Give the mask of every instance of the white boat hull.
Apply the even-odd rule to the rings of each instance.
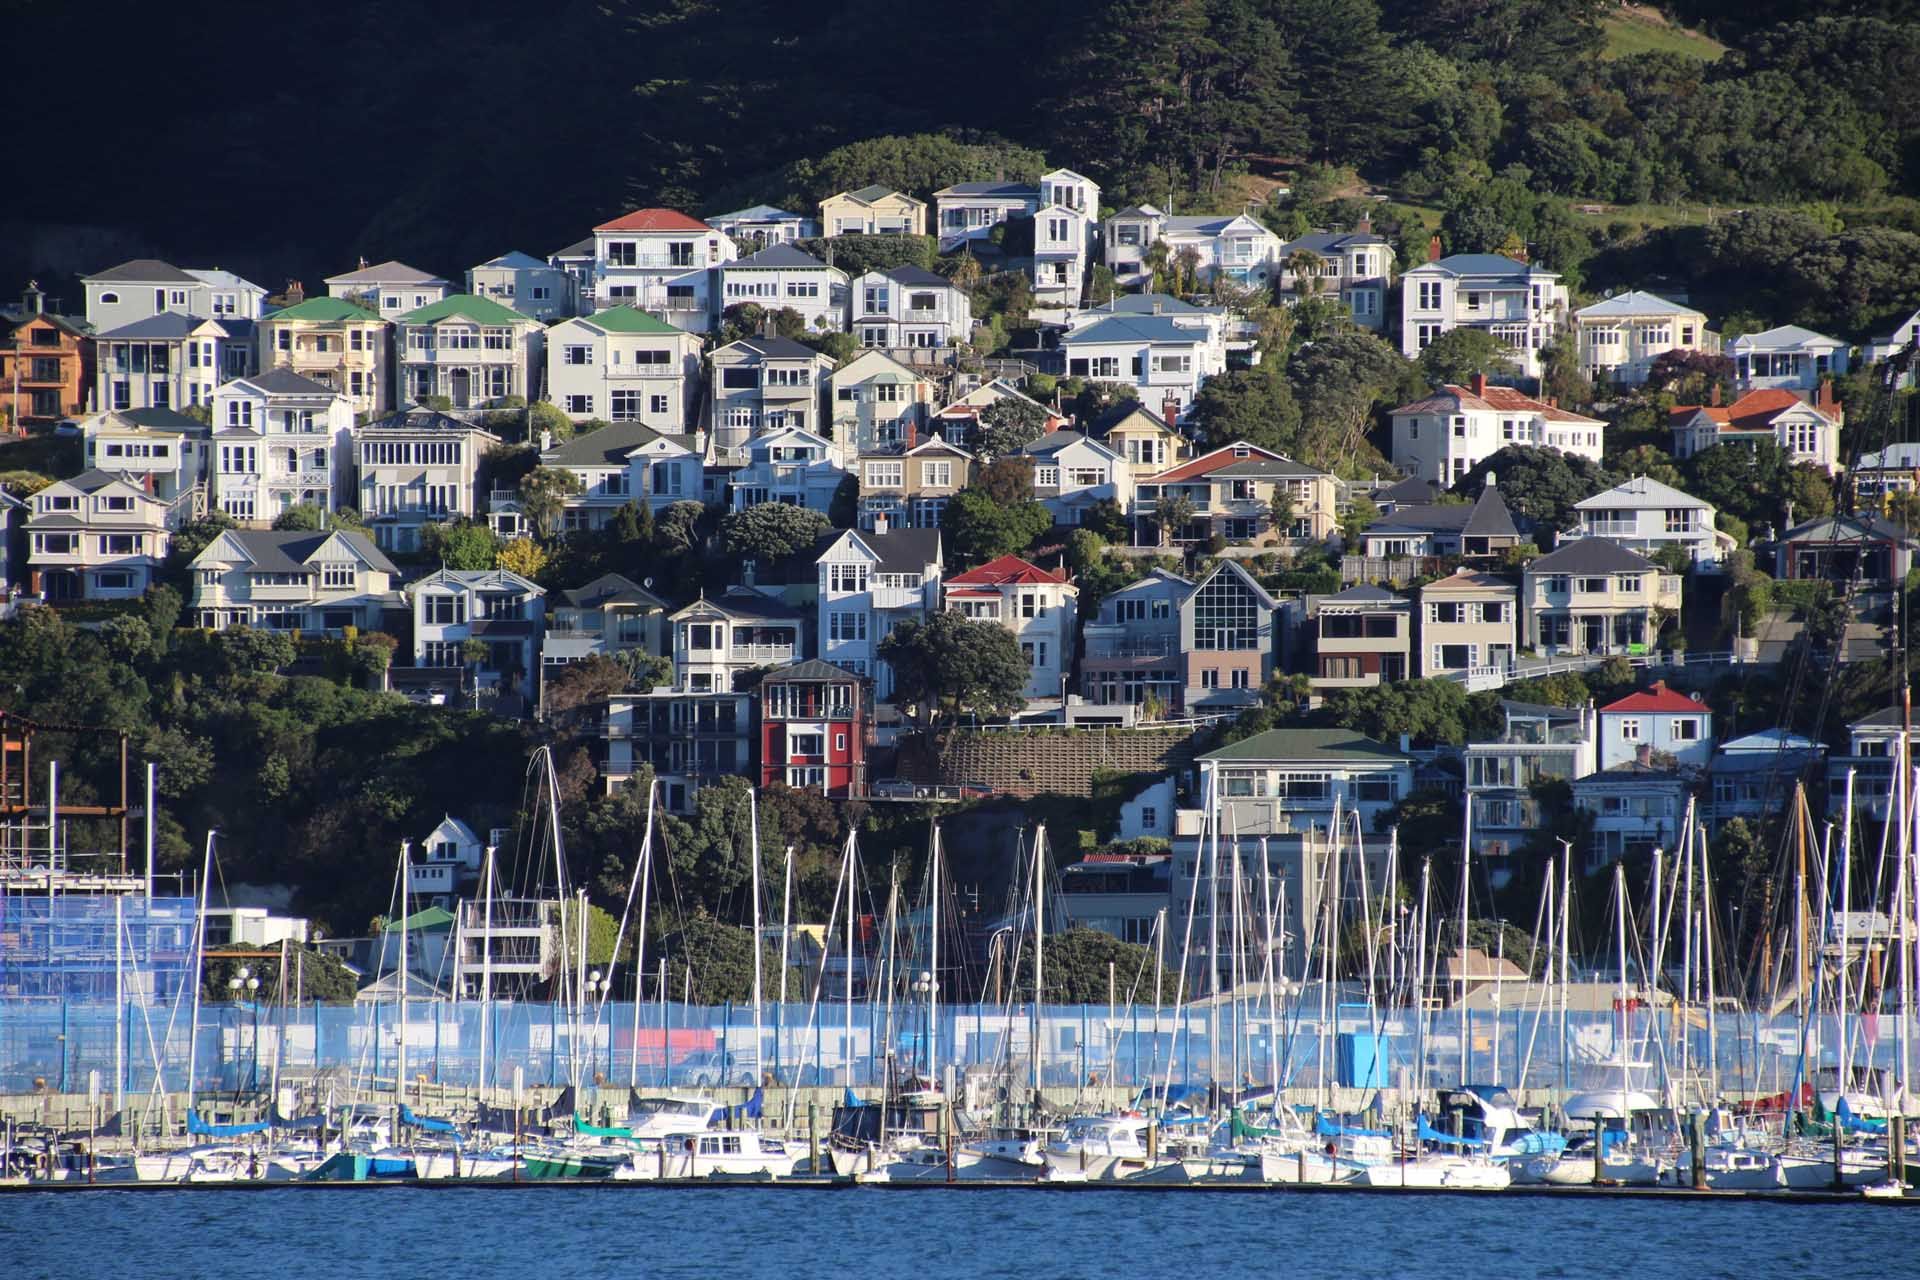
[[[1444,1157],[1427,1156],[1401,1162],[1368,1166],[1362,1170],[1356,1182],[1363,1186],[1391,1188],[1500,1190],[1511,1186],[1511,1175],[1503,1164]]]

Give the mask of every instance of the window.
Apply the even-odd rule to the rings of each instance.
[[[1215,574],[1193,597],[1194,648],[1200,650],[1250,650],[1258,648],[1261,627],[1260,606],[1236,574],[1223,572]]]
[[[834,611],[829,613],[829,640],[838,642],[864,641],[867,637],[867,614],[863,611]]]
[[[1692,532],[1698,527],[1695,519],[1696,513],[1695,509],[1681,508],[1683,509],[1667,509],[1664,514],[1665,532],[1675,534]]]
[[[836,563],[829,565],[829,589],[836,593],[862,592],[867,589],[869,578],[868,566],[861,564],[850,564]]]
[[[1636,742],[1641,741],[1642,731],[1641,721],[1636,717],[1624,717],[1620,722],[1620,735],[1623,741]]]
[[[1576,584],[1576,592],[1583,594],[1607,594],[1609,587],[1608,578],[1601,576],[1579,577]]]
[[[465,596],[451,594],[429,593],[421,597],[423,619],[426,625],[457,625],[465,622]]]
[[[1442,303],[1442,287],[1439,281],[1422,281],[1418,283],[1417,300],[1417,309],[1430,311],[1439,309]]]
[[[1435,623],[1445,623],[1450,624],[1465,622],[1465,606],[1457,602],[1443,602],[1434,604],[1432,619]]]
[[[722,370],[722,388],[727,389],[752,389],[760,386],[758,370],[752,367],[727,367]]]
[[[593,361],[593,348],[589,345],[570,345],[563,347],[563,359],[565,364],[578,366],[591,365]]]
[[[655,415],[666,415],[669,411],[669,396],[665,394],[650,394],[649,399],[649,412]]]
[[[1037,668],[1044,668],[1048,665],[1047,660],[1047,644],[1043,641],[1022,641],[1021,646],[1022,652],[1030,667]]]
[[[1505,608],[1506,602],[1502,601],[1491,601],[1481,603],[1481,621],[1489,623],[1503,623],[1508,621]]]
[[[564,396],[564,408],[570,414],[591,415],[593,411],[593,396],[589,394],[576,394]]]
[[[1672,723],[1670,737],[1676,741],[1699,741],[1701,734],[1701,723],[1699,719],[1690,717],[1675,718]]]
[[[790,756],[824,756],[824,734],[817,732],[794,733],[790,740]]]
[[[330,588],[350,588],[354,586],[355,576],[352,565],[348,563],[329,563],[322,565],[321,572],[322,586]]]
[[[1631,595],[1638,595],[1642,588],[1642,576],[1637,574],[1621,576],[1619,580],[1619,589],[1622,594]]]
[[[870,487],[901,487],[904,483],[904,463],[897,461],[871,462],[866,464],[866,484]]]
[[[629,421],[638,420],[641,415],[640,409],[642,393],[636,390],[613,390],[610,395],[610,416],[613,421]]]

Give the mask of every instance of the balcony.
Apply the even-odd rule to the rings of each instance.
[[[695,260],[704,256],[699,254],[685,255],[654,253],[637,253],[629,260],[614,260],[610,258],[600,264],[603,276],[610,277],[622,271],[655,270],[672,270],[691,271],[708,264]]]
[[[926,598],[921,587],[884,586],[872,586],[870,590],[871,607],[877,610],[887,610],[917,608],[924,604]]]
[[[281,602],[306,603],[311,601],[314,593],[311,583],[285,584],[263,583],[255,581],[249,584],[248,597],[256,603]]]

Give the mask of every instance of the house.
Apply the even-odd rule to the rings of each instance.
[[[1524,377],[1539,378],[1544,372],[1540,353],[1550,345],[1567,319],[1569,292],[1558,273],[1496,254],[1464,254],[1445,257],[1416,266],[1403,273],[1401,350],[1412,359],[1441,335],[1459,326],[1483,329],[1510,350]]]
[[[256,326],[260,369],[284,368],[345,395],[355,415],[382,416],[390,410],[393,383],[390,362],[388,321],[353,301],[316,296],[264,316]]]
[[[545,342],[547,398],[576,420],[597,419],[614,422],[639,422],[658,432],[673,434],[686,431],[700,386],[701,338],[630,305],[621,305],[557,323],[547,331]]]
[[[606,573],[577,588],[562,590],[556,599],[544,636],[541,652],[542,684],[561,667],[596,656],[614,657],[633,651],[666,658],[672,653],[666,634],[667,603],[645,586],[617,573]]]
[[[1706,769],[1713,753],[1712,714],[1704,702],[1657,681],[1652,686],[1599,708],[1598,719],[1600,733],[1599,766],[1602,770],[1637,761],[1645,763],[1650,756],[1664,767],[1698,772]]]
[[[711,393],[707,401],[715,455],[743,459],[749,438],[762,432],[785,428],[817,433],[825,420],[824,395],[828,376],[835,370],[835,359],[789,338],[755,335],[711,351]]]
[[[1297,829],[1330,827],[1337,806],[1342,814],[1358,813],[1365,831],[1377,830],[1375,820],[1413,790],[1413,760],[1403,753],[1348,729],[1285,728],[1268,730],[1198,756],[1202,793],[1216,796],[1222,805],[1257,822],[1266,813],[1288,815]],[[1252,823],[1226,828],[1250,831]],[[1289,886],[1297,891],[1300,881]]]
[[[349,531],[287,531],[226,529],[216,536],[191,562],[192,591],[189,606],[195,626],[213,630],[242,626],[311,635],[339,636],[351,627],[363,631],[383,630],[387,611],[406,607],[391,588],[400,571],[361,533]]]
[[[419,860],[408,857],[408,878],[411,899],[428,906],[452,909],[466,890],[481,881],[488,849],[466,823],[446,814],[442,820],[419,844]]]
[[[49,428],[62,419],[82,415],[95,388],[93,328],[82,318],[54,314],[46,309],[46,296],[35,283],[28,284],[19,310],[0,309],[0,329],[6,336],[0,347],[0,403],[6,423],[15,430],[33,427]]]
[[[345,395],[283,367],[219,386],[214,396],[212,442],[218,459],[213,476],[214,506],[237,521],[266,523],[295,506],[311,506],[328,513],[349,501],[353,434],[353,410]]]
[[[1100,188],[1092,180],[1070,170],[1056,169],[1042,176],[1037,183],[1014,181],[970,181],[953,184],[934,193],[941,253],[951,252],[968,242],[989,241],[993,228],[1017,217],[1038,215],[1044,210],[1059,209],[1078,216],[1083,221],[1097,215]]]
[[[163,502],[169,502],[199,487],[204,495],[212,459],[211,428],[198,420],[168,409],[105,411],[82,420],[82,466],[121,476]]]
[[[677,328],[702,334],[710,329],[719,310],[710,283],[711,271],[739,256],[733,240],[703,222],[671,209],[643,208],[595,226],[591,287],[586,303],[597,308],[628,305],[643,309]]]
[[[1604,537],[1578,538],[1528,563],[1524,569],[1521,601],[1522,645],[1549,654],[1626,654],[1648,652],[1665,621],[1677,614],[1681,606],[1681,578],[1662,572],[1656,564]]]
[[[1780,728],[1767,728],[1722,743],[1709,761],[1707,818],[1716,826],[1737,816],[1755,824],[1780,812],[1797,782],[1822,769],[1826,754],[1825,746],[1809,738]]]
[[[791,310],[799,314],[808,329],[817,332],[838,332],[846,330],[849,301],[847,273],[821,262],[790,244],[775,244],[718,267],[721,311],[750,303],[770,311]]]
[[[582,483],[581,492],[567,497],[561,519],[564,530],[600,529],[628,502],[645,503],[657,514],[676,502],[702,500],[702,462],[696,437],[664,434],[638,421],[626,421],[607,426],[541,451],[541,465],[566,469]],[[518,496],[511,491],[496,491],[490,505],[497,510]]]
[[[1484,375],[1475,375],[1469,387],[1446,384],[1424,398],[1391,410],[1391,447],[1393,464],[1409,476],[1450,487],[1484,459],[1505,447],[1517,445],[1551,448],[1597,462],[1601,461],[1605,422],[1571,412],[1508,387],[1489,384]]]
[[[1511,666],[1518,644],[1518,587],[1509,579],[1463,567],[1451,574],[1423,585],[1418,592],[1420,622],[1414,674],[1420,678],[1441,677],[1465,678],[1477,669],[1492,668],[1501,673]]]
[[[519,251],[510,251],[467,270],[466,293],[491,300],[547,324],[577,313],[574,278],[564,269]]]
[[[926,432],[935,389],[930,380],[879,350],[867,350],[827,375],[827,398],[830,426],[828,433],[841,463],[846,466],[855,455],[878,450],[916,446]]]
[[[359,486],[356,504],[380,548],[409,554],[421,549],[424,526],[431,522],[478,519],[485,509],[480,477],[488,452],[501,443],[499,437],[469,421],[433,410],[413,409],[382,417],[356,429],[352,434]]]
[[[1597,722],[1592,705],[1570,708],[1501,700],[1502,730],[1497,741],[1468,744],[1464,757],[1465,800],[1471,807],[1472,852],[1494,868],[1495,880],[1503,882],[1513,874],[1503,861],[1540,837],[1555,817],[1538,788],[1544,782],[1570,782],[1591,773],[1598,767]]]
[[[923,268],[909,265],[886,271],[873,270],[851,280],[849,288],[850,308],[849,330],[863,348],[878,349],[909,363],[950,362],[959,346],[972,340],[971,296],[947,279]]]
[[[799,240],[817,238],[820,233],[819,223],[814,219],[762,204],[705,219],[707,225],[733,239],[741,252],[751,252],[776,244],[789,244]]]
[[[1210,367],[1208,336],[1167,316],[1094,313],[1060,339],[1068,376],[1090,381],[1119,383],[1134,388],[1139,402],[1163,406],[1163,412],[1183,417],[1204,380],[1222,369]]]
[[[596,243],[594,237],[589,236],[552,253],[547,258],[548,264],[563,272],[569,278],[574,314],[592,310],[598,303],[595,290]]]
[[[1234,442],[1135,482],[1135,542],[1164,535],[1168,543],[1205,542],[1217,533],[1231,542],[1277,542],[1284,538],[1321,541],[1336,529],[1339,482],[1330,474],[1297,462],[1278,453],[1242,442]],[[1183,527],[1169,532],[1158,528],[1161,505],[1181,501],[1190,504],[1192,517]],[[1274,494],[1283,490],[1287,497],[1288,528],[1274,530]]]
[[[1610,766],[1573,781],[1571,789],[1575,809],[1593,817],[1592,839],[1585,856],[1584,873],[1590,875],[1626,858],[1645,859],[1656,849],[1676,849],[1686,820],[1689,777],[1671,768],[1630,760]]]
[[[1133,505],[1132,471],[1126,460],[1106,445],[1080,432],[1061,430],[1041,435],[1018,451],[1032,461],[1034,497],[1044,505],[1059,527],[1079,526],[1090,505],[1104,501],[1114,503],[1122,514]]]
[[[1851,349],[1849,343],[1791,324],[1733,338],[1725,344],[1725,352],[1734,360],[1736,385],[1743,391],[1771,389],[1808,393],[1815,392],[1823,381],[1850,371]]]
[[[1371,491],[1370,498],[1382,515],[1391,515],[1406,508],[1436,505],[1447,492],[1447,488],[1434,481],[1417,477],[1410,477],[1388,484],[1382,482]]]
[[[197,488],[169,502],[157,498],[126,476],[97,468],[46,486],[32,494],[26,526],[29,543],[28,589],[51,601],[133,598],[146,592],[166,556],[173,531],[200,513],[203,495]]]
[[[422,310],[448,297],[449,281],[395,260],[369,265],[362,259],[355,270],[324,279],[329,297],[354,303],[372,313],[391,320],[411,311]]]
[[[750,588],[731,587],[718,598],[701,597],[670,616],[676,689],[694,693],[724,692],[734,689],[737,677],[756,668],[785,665],[802,657],[804,617],[800,612]]]
[[[419,404],[434,396],[443,397],[455,410],[493,405],[510,396],[536,400],[532,382],[544,354],[544,327],[530,317],[492,301],[469,294],[457,294],[395,317],[397,396],[406,403]]]
[[[971,482],[977,461],[972,454],[946,442],[937,433],[914,445],[879,446],[858,456],[856,464],[861,494],[856,523],[864,530],[913,529],[938,530],[948,501]]]
[[[1573,311],[1573,323],[1581,368],[1589,379],[1625,386],[1644,385],[1657,358],[1671,351],[1693,351],[1717,355],[1721,350],[1721,337],[1707,328],[1707,317],[1702,312],[1643,291],[1629,290]]]
[[[1848,798],[1848,779],[1851,774],[1851,798],[1857,812],[1870,816],[1877,823],[1884,823],[1895,802],[1897,771],[1912,767],[1913,751],[1907,711],[1901,706],[1889,706],[1849,723],[1847,752],[1828,757],[1826,773],[1828,815],[1844,812]]]
[[[1396,506],[1396,510],[1373,521],[1362,531],[1359,541],[1366,558],[1392,561],[1410,558],[1465,557],[1483,560],[1496,557],[1523,541],[1491,475],[1476,501]]]
[[[553,980],[565,964],[577,962],[579,951],[565,942],[567,915],[557,899],[507,897],[503,886],[490,895],[469,896],[456,904],[457,920],[452,974],[454,998],[487,1001],[503,998],[521,998]]]
[[[1914,564],[1915,551],[1920,544],[1901,523],[1875,515],[1853,516],[1830,515],[1803,522],[1784,533],[1776,553],[1778,576],[1785,579],[1822,579],[1843,584],[1857,574],[1865,584],[1896,585],[1904,581]]]
[[[815,561],[817,576],[817,652],[823,661],[872,681],[875,701],[886,703],[893,699],[895,686],[892,668],[877,657],[879,643],[904,620],[922,621],[941,606],[942,538],[938,527],[910,528],[888,526],[878,531],[843,531],[828,535]]]
[[[1074,656],[1077,590],[1063,571],[1047,571],[1011,554],[948,578],[944,585],[944,607],[971,619],[996,621],[1013,632],[1030,667],[1024,694],[1027,699],[1062,697]]]
[[[108,410],[159,408],[182,409],[211,404],[215,387],[227,378],[246,376],[254,362],[252,327],[168,310],[147,318],[96,333],[95,405]]]
[[[1107,263],[1122,287],[1150,280],[1149,254],[1156,243],[1164,243],[1168,262],[1189,251],[1201,281],[1225,280],[1244,287],[1268,284],[1276,278],[1282,253],[1282,239],[1256,219],[1246,215],[1169,215],[1148,204],[1124,209],[1105,220],[1103,234]]]
[[[1066,425],[1068,420],[1050,408],[1027,396],[1011,383],[1001,378],[995,378],[972,389],[943,407],[933,415],[931,426],[950,440],[970,444],[975,437],[980,414],[992,404],[1002,399],[1016,399],[1032,405],[1048,416],[1043,430],[1051,431]]]
[[[1276,602],[1238,561],[1224,559],[1179,602],[1179,654],[1184,655],[1185,679],[1177,707],[1188,711],[1258,704],[1261,692],[1276,667]]]
[[[1171,853],[1123,853],[1115,851],[1086,853],[1079,861],[1060,867],[1057,907],[1066,929],[1094,929],[1135,945],[1152,945],[1169,907]],[[1172,812],[1162,810],[1169,829]]]
[[[26,590],[30,575],[26,527],[31,504],[0,487],[0,593],[14,589]]]
[[[1162,417],[1134,401],[1124,401],[1083,426],[1086,433],[1123,458],[1136,477],[1152,476],[1170,468],[1187,457],[1190,449],[1187,440]]]
[[[602,732],[606,747],[601,769],[610,794],[630,784],[642,765],[651,769],[659,785],[661,805],[669,812],[685,815],[693,812],[697,790],[734,776],[751,777],[754,745],[753,692],[724,689],[695,690],[679,685],[637,693],[618,693],[609,697]]]
[[[927,204],[900,192],[881,185],[870,185],[859,189],[830,196],[820,202],[822,232],[827,237],[868,234],[926,234]]]
[[[544,589],[527,578],[507,570],[461,570],[442,568],[407,585],[413,618],[413,662],[418,667],[445,669],[477,663],[475,678],[477,685],[511,687],[535,671],[544,621]],[[469,657],[468,645],[484,651],[484,655]]]
[[[1695,567],[1715,568],[1736,548],[1732,536],[1714,528],[1716,513],[1711,505],[1647,476],[1637,476],[1573,505],[1579,521],[1578,529],[1562,538],[1604,536],[1630,550],[1648,556],[1669,545],[1680,546]]]
[[[1230,352],[1250,348],[1251,343],[1242,341],[1246,325],[1224,306],[1197,304],[1165,293],[1131,293],[1115,295],[1100,305],[1078,312],[1072,320],[1072,327],[1084,327],[1098,322],[1101,318],[1115,315],[1139,318],[1161,318],[1169,320],[1176,326],[1202,336],[1201,370],[1207,377],[1225,371]],[[1150,407],[1163,410],[1166,404],[1162,401]]]
[[[1372,686],[1406,679],[1411,667],[1412,601],[1377,586],[1361,585],[1330,595],[1305,597],[1305,611],[1314,646],[1312,685],[1316,690]]]
[[[1832,474],[1839,470],[1839,432],[1842,410],[1833,397],[1831,382],[1822,382],[1810,403],[1787,389],[1760,389],[1747,392],[1728,406],[1719,406],[1717,393],[1710,404],[1675,406],[1668,413],[1675,457],[1683,460],[1721,443],[1771,442],[1786,452],[1791,462],[1818,466]]]
[[[830,512],[835,495],[850,473],[837,463],[833,445],[823,437],[796,427],[776,427],[754,437],[746,443],[746,461],[730,477],[730,505],[735,512],[768,502],[781,502],[824,513]]]
[[[182,269],[154,259],[138,259],[81,278],[86,298],[85,318],[98,333],[167,314],[237,322],[229,328],[230,337],[250,336],[250,325],[261,317],[266,291],[259,286],[221,270]]]
[[[1144,578],[1102,598],[1097,613],[1084,621],[1079,678],[1082,696],[1096,705],[1156,705],[1169,711],[1182,703],[1188,681],[1188,655],[1181,649],[1182,606],[1194,590],[1192,581],[1157,566]]]
[[[1885,496],[1896,493],[1911,493],[1920,488],[1920,442],[1903,442],[1888,445],[1885,449],[1862,453],[1857,462],[1849,471],[1857,495],[1864,504],[1877,507]]]
[[[1375,331],[1384,329],[1394,256],[1390,242],[1372,231],[1370,220],[1364,218],[1353,231],[1313,232],[1282,244],[1277,251],[1279,286],[1297,299],[1312,295],[1339,299],[1358,326]],[[1299,268],[1311,263],[1311,270],[1303,273]]]
[[[869,782],[867,760],[873,732],[865,682],[841,667],[817,659],[799,662],[768,672],[758,687],[758,786],[765,787],[778,783],[797,789],[814,791],[833,799],[857,799],[865,796]]]

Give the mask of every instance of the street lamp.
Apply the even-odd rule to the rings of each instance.
[[[605,999],[610,989],[610,980],[598,969],[589,972],[585,985],[585,990],[589,1000],[595,1002],[594,1011],[594,1025],[597,1030],[599,1023],[599,1002]],[[611,1078],[612,1070],[612,1046],[611,1025],[609,1021],[608,1034],[607,1067],[604,1078]]]
[[[235,1001],[241,1000],[240,994],[244,989],[251,1014],[252,1026],[249,1048],[249,1089],[257,1092],[257,1059],[258,1015],[257,992],[261,983],[248,966],[242,966],[235,977],[229,979],[228,986]]]
[[[934,1033],[934,996],[938,986],[929,971],[921,970],[912,983],[912,989],[915,994],[923,999],[925,1012],[924,1046],[928,1052],[929,1068],[931,1064],[931,1040]],[[916,1071],[919,1063],[918,1053],[915,1055]]]

